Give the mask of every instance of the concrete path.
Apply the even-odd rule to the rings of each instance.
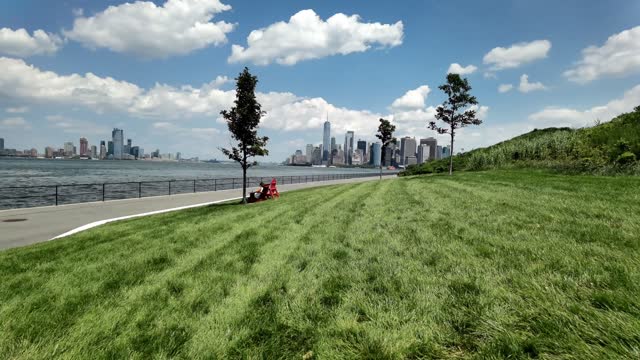
[[[105,202],[99,202],[32,208],[5,210],[0,211],[0,249],[12,248],[49,240],[78,228],[100,221],[160,211],[170,211],[185,207],[206,205],[213,202],[241,198],[242,193],[240,189],[211,192],[205,192],[135,199],[117,200]],[[325,181],[277,186],[280,192],[337,184],[352,183],[377,180],[378,176],[352,179]],[[383,176],[383,179],[396,178],[392,176]]]

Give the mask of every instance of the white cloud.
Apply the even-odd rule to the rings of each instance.
[[[394,24],[368,23],[363,23],[358,15],[348,16],[340,12],[323,21],[312,9],[300,11],[292,16],[288,22],[279,22],[272,24],[265,28],[252,31],[247,38],[248,47],[233,45],[229,62],[252,62],[258,65],[267,65],[273,62],[284,65],[293,65],[300,61],[325,57],[339,54],[344,55],[356,52],[364,52],[374,45],[386,47],[393,47],[402,44],[403,32],[403,24],[400,20]]]
[[[586,48],[582,50],[582,59],[571,69],[563,74],[571,81],[579,83],[586,83],[607,76],[620,77],[637,73],[640,73],[640,25],[613,35],[608,38],[604,45],[600,47],[592,46]]]
[[[474,73],[477,69],[477,67],[473,65],[469,65],[465,67],[457,63],[452,63],[449,67],[447,73],[455,73],[461,75],[465,75]]]
[[[156,122],[152,125],[154,129],[160,131],[165,132],[174,136],[187,137],[191,139],[203,140],[205,141],[210,140],[219,135],[221,131],[215,128],[189,128],[177,125],[173,123],[167,122]]]
[[[142,89],[133,84],[123,81],[118,81],[109,77],[103,78],[88,72],[84,76],[76,74],[62,76],[50,71],[43,71],[33,66],[26,64],[23,60],[0,57],[0,68],[4,69],[0,74],[0,94],[6,97],[35,101],[42,101],[84,105],[92,108],[97,111],[101,111],[107,108],[115,108],[120,109],[127,108],[133,99],[142,93]]]
[[[110,129],[105,126],[85,119],[79,120],[60,115],[47,115],[45,118],[49,124],[49,128],[61,129],[61,131],[67,134],[79,134],[84,136],[91,135],[102,135],[106,136],[111,134]]]
[[[640,103],[640,85],[638,85],[625,92],[622,98],[612,100],[604,105],[598,106],[582,111],[570,108],[554,107],[548,107],[529,116],[529,119],[545,126],[562,126],[581,127],[591,125],[597,120],[604,121],[608,121],[619,114],[631,111],[636,106]]]
[[[407,91],[403,96],[393,101],[391,108],[397,110],[420,109],[425,107],[425,102],[431,90],[428,85],[424,85],[415,89]]]
[[[29,111],[29,108],[25,106],[21,106],[23,107],[10,107],[5,109],[6,112],[9,113],[25,113]]]
[[[505,93],[510,91],[513,89],[513,85],[511,84],[500,84],[498,88],[498,91],[501,93]]]
[[[213,45],[220,45],[227,42],[226,34],[233,30],[234,25],[223,21],[214,23],[210,22],[214,15],[231,9],[231,6],[223,4],[218,0],[168,0],[163,6],[157,6],[151,1],[138,1],[109,7],[105,10],[91,17],[77,17],[71,30],[63,32],[67,37],[81,43],[90,48],[107,48],[116,52],[132,54],[146,58],[163,58],[174,55],[183,55]]]
[[[528,76],[527,74],[523,74],[520,78],[520,83],[518,89],[518,90],[523,93],[527,93],[533,91],[544,90],[548,88],[540,82],[534,82],[532,83],[528,81]]]
[[[72,10],[72,14],[76,17],[80,17],[84,15],[84,10],[81,8],[73,8]]]
[[[19,57],[27,57],[37,55],[51,55],[58,51],[63,42],[59,36],[54,34],[49,34],[42,30],[35,30],[32,37],[25,29],[14,30],[7,28],[2,28],[0,31],[0,54],[2,54]]]
[[[6,118],[0,121],[0,127],[5,128],[15,128],[30,129],[31,125],[24,118],[20,117],[9,117],[11,118]]]
[[[527,43],[525,42],[515,44],[509,47],[509,48],[497,47],[488,52],[483,59],[484,64],[489,65],[491,70],[494,71],[512,68],[516,68],[524,64],[532,62],[541,59],[546,58],[548,53],[551,48],[551,42],[547,40],[538,40]]]

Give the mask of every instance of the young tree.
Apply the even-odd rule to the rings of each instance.
[[[475,96],[470,95],[471,87],[466,78],[462,79],[458,74],[449,73],[447,76],[447,82],[438,88],[445,92],[448,98],[436,110],[435,118],[449,125],[442,127],[437,126],[435,121],[430,122],[428,128],[436,131],[440,134],[450,134],[450,155],[449,174],[452,175],[453,169],[454,139],[456,133],[456,129],[472,125],[480,125],[483,121],[476,118],[476,111],[468,108],[469,106],[478,104]]]
[[[241,165],[243,172],[243,203],[247,203],[246,194],[247,183],[246,178],[247,169],[256,164],[256,161],[250,161],[251,157],[268,155],[268,151],[265,147],[269,137],[259,137],[257,131],[261,118],[266,113],[261,110],[261,105],[257,102],[255,94],[255,88],[258,81],[256,76],[251,75],[251,74],[246,66],[236,79],[236,95],[235,106],[228,110],[221,111],[221,114],[227,122],[229,131],[233,139],[237,141],[237,146],[227,149],[221,148],[222,153]]]
[[[395,137],[393,137],[393,133],[396,129],[395,125],[393,125],[387,120],[382,118],[378,120],[381,121],[380,122],[376,136],[380,140],[382,144],[381,149],[380,174],[380,179],[382,179],[382,165],[385,161],[386,147],[391,143],[396,143],[397,141]]]

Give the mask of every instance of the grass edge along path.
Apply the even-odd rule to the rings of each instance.
[[[560,176],[538,171],[498,171],[397,179],[389,181],[333,186],[285,193],[281,199],[244,207],[226,204],[110,224],[54,242],[0,252],[0,333],[0,352],[11,358],[79,357],[182,358],[299,358],[306,354],[321,358],[598,358],[637,357],[640,353],[639,247],[640,179],[629,177]]]

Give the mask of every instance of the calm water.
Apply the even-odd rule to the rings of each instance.
[[[34,186],[91,183],[195,179],[242,177],[241,168],[236,164],[227,164],[145,161],[101,161],[79,160],[11,159],[0,159],[0,188],[11,186]],[[374,169],[294,167],[269,165],[251,167],[248,175],[254,177],[263,177],[301,175],[339,174],[349,173],[378,172]]]

